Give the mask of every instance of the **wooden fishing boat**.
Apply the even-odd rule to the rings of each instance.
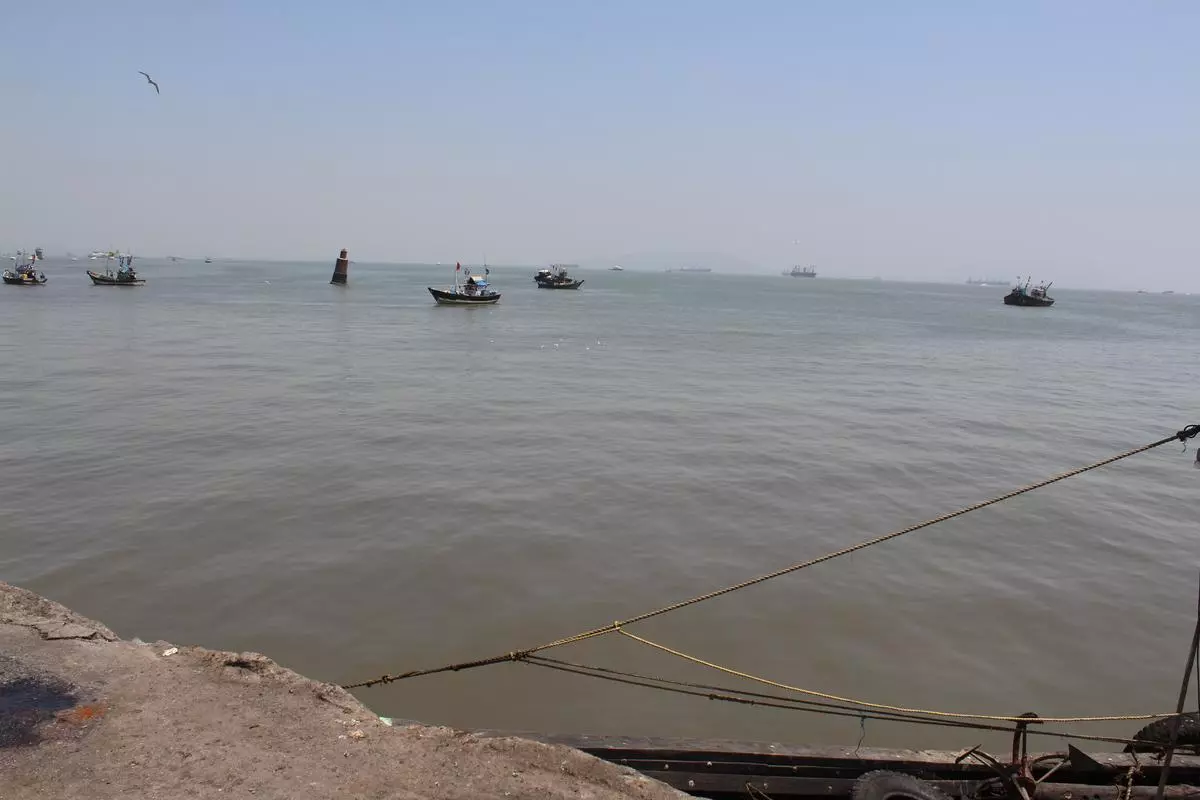
[[[86,272],[95,285],[116,286],[140,286],[145,285],[146,281],[136,276],[136,273],[115,273],[108,271],[105,273],[99,273],[89,270]]]
[[[133,257],[129,255],[121,255],[119,259],[119,268],[115,272],[110,268],[103,273],[87,270],[88,275],[95,285],[114,286],[140,286],[145,284],[145,280],[139,277],[132,266]]]
[[[441,289],[428,286],[428,290],[439,305],[471,306],[476,305],[488,305],[497,303],[500,299],[501,295],[493,290],[488,279],[491,270],[485,268],[483,275],[468,275],[466,280],[460,282],[461,264],[456,262],[454,277],[454,286]]]
[[[782,743],[573,735],[547,735],[486,731],[479,736],[519,736],[543,742],[570,746],[609,762],[630,768],[688,794],[708,798],[771,798],[775,800],[815,800],[819,798],[853,798],[857,800],[934,800],[992,798],[999,800],[1152,800],[1163,770],[1161,758],[1110,752],[1088,753],[1069,744],[1063,751],[1040,753],[1023,750],[1024,736],[1018,732],[1016,752],[993,757],[979,747],[967,747],[962,751],[911,750],[845,746],[795,746]],[[1178,800],[1195,796],[1200,785],[1200,757],[1176,753],[1171,763],[1165,797]]]
[[[2,275],[3,281],[6,285],[32,286],[43,285],[47,282],[46,275],[35,269],[34,265],[38,259],[37,255],[30,254],[28,262],[17,264],[14,269],[5,269]],[[19,252],[13,259],[14,261],[23,260],[26,256],[24,252]]]
[[[1047,292],[1051,284],[1041,284],[1035,287],[1031,287],[1031,280],[1027,279],[1023,284],[1019,282],[1003,299],[1004,305],[1028,307],[1048,307],[1053,305],[1055,300],[1048,296]]]
[[[428,290],[439,305],[479,305],[494,304],[498,302],[501,296],[499,293],[491,292],[487,294],[469,294],[461,292],[457,292],[447,289],[437,289],[429,286]]]
[[[19,268],[16,270],[5,270],[2,275],[4,283],[8,285],[15,285],[28,286],[43,285],[48,281],[44,273],[35,271],[30,268]]]
[[[583,284],[583,280],[570,277],[564,265],[554,264],[549,268],[539,270],[535,275],[534,280],[539,288],[576,290]]]

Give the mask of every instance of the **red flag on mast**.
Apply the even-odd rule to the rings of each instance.
[[[456,262],[456,272],[461,270],[461,264],[460,262]]]

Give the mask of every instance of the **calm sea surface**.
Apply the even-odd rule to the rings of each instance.
[[[616,620],[884,533],[1164,436],[1200,418],[1193,364],[1200,337],[1200,297],[1057,291],[1053,310],[1003,308],[1004,289],[698,274],[584,272],[581,292],[537,291],[530,269],[493,269],[503,300],[495,308],[436,308],[424,287],[447,282],[447,268],[353,264],[348,289],[328,286],[331,264],[141,262],[148,285],[136,291],[89,286],[82,263],[49,262],[45,288],[0,287],[0,575],[104,621],[123,636],[262,652],[308,675],[337,683],[511,651]],[[1155,712],[1173,707],[1196,607],[1199,472],[1174,444],[1071,481],[638,627],[641,634],[708,659],[793,684],[890,704],[996,714],[1086,715]],[[508,664],[365,690],[358,694],[378,713],[466,727],[848,743],[862,736],[858,721],[731,706]],[[734,681],[611,636],[551,653],[556,657],[695,680]],[[865,744],[967,747],[978,734],[867,722]],[[1131,734],[1141,722],[1086,727],[1087,732]]]

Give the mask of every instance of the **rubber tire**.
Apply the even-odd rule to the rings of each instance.
[[[948,795],[933,785],[909,775],[895,771],[879,770],[863,774],[854,784],[851,794],[851,800],[949,800]]]
[[[1176,718],[1172,716],[1156,720],[1142,728],[1130,738],[1156,743],[1158,747],[1151,745],[1126,745],[1124,752],[1154,752],[1166,748],[1170,741],[1172,720]],[[1200,712],[1189,712],[1180,715],[1179,731],[1177,739],[1177,746],[1200,750]]]

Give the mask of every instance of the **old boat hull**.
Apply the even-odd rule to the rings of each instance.
[[[537,281],[538,288],[546,289],[564,289],[571,290],[578,289],[585,281],[584,280],[573,280],[565,282],[541,281]]]
[[[3,276],[3,281],[6,285],[33,286],[44,285],[47,281],[44,275],[40,277],[23,274],[11,274],[6,272]]]
[[[439,305],[473,306],[494,304],[498,302],[501,296],[499,293],[478,295],[469,295],[458,292],[444,290],[428,287],[428,290]]]
[[[98,273],[89,270],[86,272],[95,285],[114,286],[140,286],[145,284],[145,279],[137,278],[130,280],[121,280],[114,277]]]
[[[1027,307],[1048,307],[1053,305],[1055,301],[1053,298],[1047,298],[1033,297],[1026,294],[1010,293],[1003,298],[1004,305]]]
[[[847,747],[793,746],[781,743],[570,735],[547,735],[486,731],[478,734],[485,737],[517,735],[543,742],[573,747],[606,761],[631,768],[686,793],[709,798],[739,798],[765,796],[778,800],[826,800],[850,797],[856,781],[868,772],[886,770],[915,776],[953,798],[972,798],[994,783],[996,771],[958,752]],[[1068,762],[1056,770],[1051,779],[1039,783],[1030,796],[1034,800],[1154,800],[1162,762],[1120,753],[1084,753],[1072,750]],[[1176,753],[1165,798],[1177,800],[1194,796],[1200,780],[1200,757]],[[1034,773],[1040,779],[1056,762],[1035,760]],[[1135,780],[1126,788],[1130,768],[1138,767]]]

